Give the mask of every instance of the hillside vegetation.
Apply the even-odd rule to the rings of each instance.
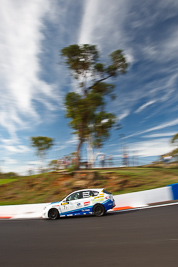
[[[0,205],[18,204],[37,203],[44,203],[62,200],[61,199],[71,192],[75,190],[87,188],[98,188],[105,187],[114,194],[120,194],[145,190],[161,187],[178,182],[178,168],[165,168],[131,167],[124,168],[106,170],[83,170],[70,173],[66,171],[53,172],[30,176],[20,177],[16,176],[11,178],[4,179],[5,177],[0,175]]]

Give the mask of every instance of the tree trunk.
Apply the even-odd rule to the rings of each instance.
[[[93,168],[94,163],[95,159],[95,155],[93,149],[92,141],[92,137],[91,134],[88,138],[87,149],[87,156],[88,164],[88,168]]]
[[[81,138],[79,141],[79,143],[77,147],[77,150],[76,159],[77,157],[76,162],[76,169],[79,169],[80,167],[80,150],[83,143],[83,139]]]

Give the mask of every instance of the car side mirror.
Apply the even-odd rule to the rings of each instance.
[[[70,202],[65,199],[61,202],[65,203],[69,203]]]

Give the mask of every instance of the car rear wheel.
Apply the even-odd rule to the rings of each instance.
[[[98,216],[103,216],[105,213],[105,209],[103,205],[99,204],[98,204],[94,206],[93,211],[94,215],[100,217]]]
[[[50,219],[54,220],[59,218],[59,213],[57,209],[53,208],[49,210],[48,215],[49,219]]]

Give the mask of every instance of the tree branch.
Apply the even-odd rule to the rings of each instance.
[[[107,79],[113,76],[112,75],[111,73],[109,76],[108,74],[108,76],[101,79],[95,82],[92,86],[88,87],[87,91],[88,90],[89,90],[93,88],[94,86]]]

